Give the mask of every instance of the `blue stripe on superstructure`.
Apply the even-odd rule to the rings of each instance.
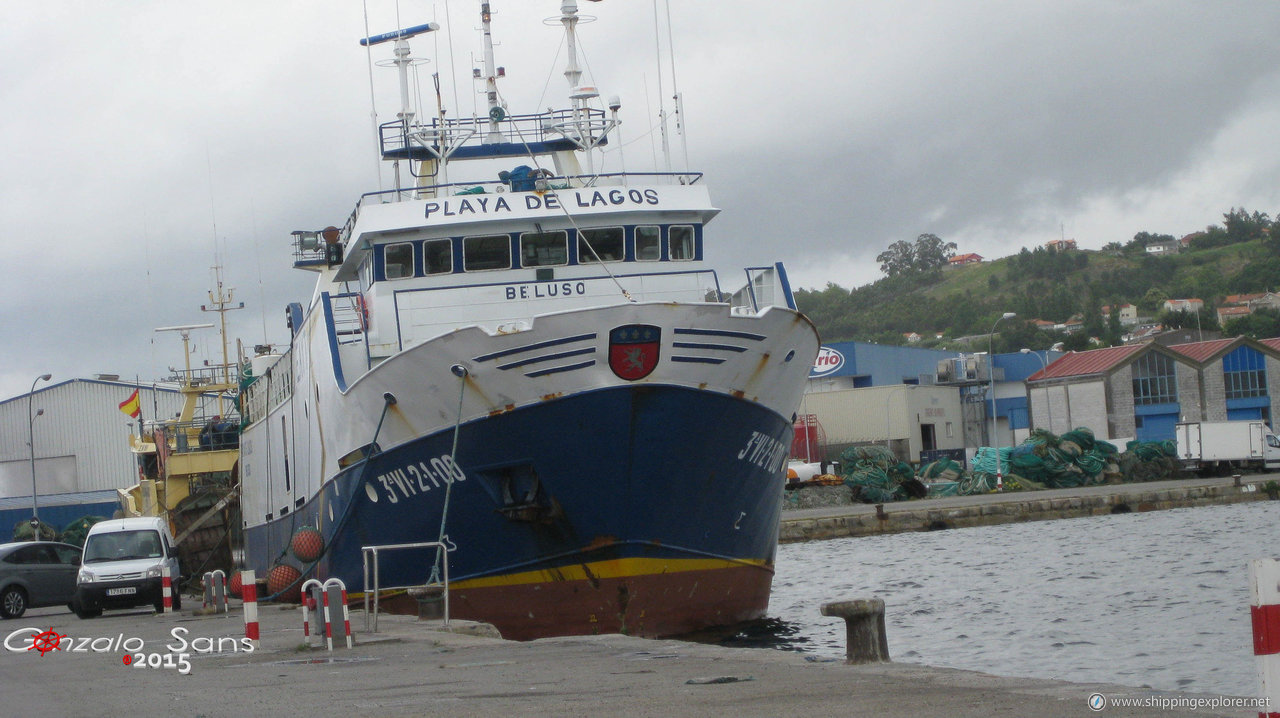
[[[763,341],[767,336],[752,333],[728,330],[697,329],[695,328],[676,328],[673,333],[680,334],[707,336],[718,336],[748,339],[756,341]]]
[[[532,378],[544,376],[552,374],[567,372],[592,366],[597,363],[593,360],[577,364],[559,367],[553,367],[528,373],[524,376]]]
[[[782,262],[777,262],[775,265],[778,275],[788,307],[793,310],[798,310],[786,270]]]
[[[323,292],[322,299],[323,318],[329,346],[336,385],[341,392],[345,392],[347,388],[342,366],[338,347],[332,307],[329,293]]]
[[[747,351],[746,347],[733,345],[687,342],[673,342],[673,347],[678,348],[684,348],[731,351],[734,352],[743,352]]]
[[[566,278],[558,281],[578,282],[583,281],[621,279],[632,279],[650,277],[661,277],[695,275],[708,275],[715,278],[718,286],[718,276],[714,270],[706,269],[693,269],[684,271],[662,271],[607,274]],[[523,285],[545,284],[546,281],[526,280],[524,281],[509,281],[476,283],[405,288],[395,290],[396,294],[406,293],[448,291],[462,289],[501,287]],[[485,270],[495,273],[514,270]],[[593,262],[591,265],[576,265],[579,266],[595,266]],[[475,274],[478,272],[470,272],[466,274]]]
[[[532,344],[491,353],[475,357],[472,361],[481,362],[543,348],[597,338],[597,333],[589,333],[549,340]]]
[[[521,367],[531,364],[594,353],[596,351],[595,347],[588,347],[586,348],[528,358],[497,366],[498,369],[505,370]]]
[[[725,360],[721,358],[709,357],[681,356],[672,356],[670,360],[674,362],[691,363],[719,364],[724,363]]]

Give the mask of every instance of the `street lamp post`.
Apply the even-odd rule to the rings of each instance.
[[[1003,486],[998,447],[997,433],[998,429],[997,424],[996,397],[994,383],[994,367],[993,340],[996,327],[1000,321],[1017,317],[1015,312],[1004,312],[1001,317],[996,320],[989,335],[988,367],[992,412],[991,416],[992,432],[991,439],[996,459],[996,491],[1002,491]]]
[[[47,381],[51,380],[51,374],[46,373],[38,377],[33,381],[28,397],[30,464],[33,494],[33,532],[34,540],[39,540],[40,536],[38,518],[38,492],[36,480],[34,434],[34,421],[36,417],[43,415],[44,411],[42,407],[37,414],[32,415],[32,401],[36,384],[40,381]]]
[[[892,453],[890,415],[891,417],[891,405],[890,401],[894,393],[899,390],[905,391],[909,385],[903,384],[889,390],[886,394],[886,407],[885,411],[886,421],[886,449]]]
[[[1035,352],[1028,348],[1023,348],[1018,351],[1024,354],[1031,354],[1038,357],[1041,361],[1043,370],[1047,373],[1047,358],[1043,355]],[[1048,388],[1046,385],[1046,413],[1048,417],[1048,429],[1052,434],[1052,412],[1049,403],[1049,397]]]

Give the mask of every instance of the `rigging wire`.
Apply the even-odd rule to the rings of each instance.
[[[651,138],[650,144],[653,166],[655,169],[659,167],[657,156],[657,147],[653,140],[653,133],[660,125],[652,123],[652,116],[651,99],[649,93],[647,82],[647,74],[643,76],[644,94],[646,106],[646,116],[650,118],[650,130],[645,134]]]
[[[448,0],[445,0],[446,23],[450,63],[450,81],[454,98],[455,108],[455,113],[461,113],[461,105],[458,96],[458,85],[453,44],[452,26],[451,17]]]
[[[668,36],[668,46],[669,62],[672,74],[673,96],[675,103],[675,110],[677,114],[676,129],[680,136],[684,162],[684,170],[689,171],[688,147],[686,129],[686,120],[684,116],[683,107],[678,88],[673,35],[671,19],[670,0],[664,0]]]
[[[534,107],[541,107],[547,95],[552,76],[556,73],[557,62],[559,59],[561,50],[565,47],[566,40],[562,33],[560,37],[560,42],[548,68],[548,73],[541,93]]]
[[[264,345],[269,345],[265,293],[265,285],[263,280],[261,240],[256,223],[256,206],[254,200],[250,198],[251,212],[250,220],[255,252],[254,251],[257,268],[260,303],[260,313],[262,322],[263,340]]]
[[[665,101],[662,78],[662,57],[660,40],[661,36],[661,28],[659,20],[658,0],[653,0],[654,23],[655,29],[655,58],[657,66],[657,73],[660,125],[662,129],[661,134],[664,164],[666,171],[670,171],[670,157],[666,134],[666,124]]]
[[[590,240],[586,239],[573,216],[563,202],[559,202],[559,207],[573,229],[579,241],[587,246],[595,260],[618,288],[625,299],[632,304],[636,301],[608,266],[599,256]],[[535,153],[533,152],[518,123],[512,123],[512,127],[524,148],[530,160],[539,174],[544,176],[548,171],[542,168]],[[505,100],[499,91],[499,98]]]
[[[381,143],[376,106],[375,89],[373,71],[372,49],[371,45],[365,45],[369,83],[369,91],[371,110],[371,118],[374,144],[375,174],[377,181],[379,194],[383,189],[382,178]],[[371,37],[369,22],[368,7],[368,0],[363,0],[365,37]]]

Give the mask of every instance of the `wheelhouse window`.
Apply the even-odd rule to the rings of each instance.
[[[1166,355],[1152,351],[1147,354],[1134,363],[1132,382],[1135,405],[1147,405],[1169,403],[1177,401],[1177,390],[1174,360]]]
[[[578,249],[578,263],[612,262],[625,260],[625,232],[620,226],[619,227],[601,228],[584,229],[579,232]]]
[[[414,257],[413,244],[408,242],[385,245],[383,252],[385,278],[389,280],[405,278],[414,276]]]
[[[637,261],[657,261],[661,259],[661,232],[659,226],[636,226],[635,231],[635,257]]]
[[[670,260],[675,261],[688,261],[694,259],[694,233],[693,226],[679,225],[669,227]]]
[[[425,270],[427,275],[445,273],[453,272],[452,240],[445,239],[427,241],[423,245]]]
[[[1265,357],[1253,347],[1241,346],[1226,355],[1223,359],[1225,399],[1237,399],[1267,396],[1267,386],[1265,364]]]
[[[464,265],[465,271],[477,271],[507,269],[511,267],[511,243],[508,235],[491,235],[464,237]]]
[[[521,263],[523,267],[532,267],[565,265],[568,261],[567,246],[567,231],[554,231],[552,232],[533,232],[520,234],[520,243]]]

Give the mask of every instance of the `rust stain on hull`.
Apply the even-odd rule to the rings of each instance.
[[[495,624],[505,640],[529,640],[551,636],[619,633],[647,637],[674,636],[717,625],[727,625],[764,616],[767,608],[772,571],[762,567],[742,567],[619,577],[601,577],[510,586],[465,589],[451,594],[451,616]]]

